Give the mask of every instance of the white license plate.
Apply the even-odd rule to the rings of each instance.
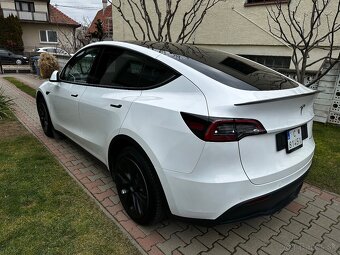
[[[302,133],[301,127],[300,127],[287,131],[287,151],[288,153],[300,148],[303,146]]]

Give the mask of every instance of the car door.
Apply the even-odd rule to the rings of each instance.
[[[83,146],[98,158],[105,163],[106,147],[109,139],[117,135],[133,101],[141,95],[141,91],[138,87],[138,83],[140,78],[140,74],[143,68],[143,61],[133,53],[113,46],[107,46],[103,52],[99,64],[100,68],[96,74],[96,80],[93,85],[87,87],[84,93],[80,98],[79,103],[79,112],[83,135]]]
[[[71,61],[67,63],[60,76],[60,82],[50,88],[49,95],[50,99],[54,123],[56,129],[64,133],[70,137],[77,140],[81,137],[81,128],[78,105],[79,99],[85,91],[87,84],[92,83],[91,79],[93,79],[96,66],[96,61],[99,57],[101,49],[98,47],[91,47],[93,48],[88,48],[80,52]]]

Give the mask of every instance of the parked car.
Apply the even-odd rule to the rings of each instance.
[[[0,63],[3,64],[18,64],[16,65],[27,64],[28,62],[28,58],[22,55],[15,54],[12,52],[6,49],[0,48]]]
[[[232,221],[258,215],[271,213],[287,204],[299,193],[303,180],[311,165],[315,147],[312,131],[313,119],[313,101],[316,92],[266,67],[236,55],[195,46],[164,43],[144,42],[99,42],[84,47],[69,61],[60,73],[55,71],[49,80],[40,86],[37,93],[37,108],[43,130],[47,136],[52,136],[57,131],[62,132],[107,165],[116,183],[117,190],[123,206],[128,215],[139,224],[150,224],[161,220],[168,210],[174,215],[189,218],[224,221]]]
[[[36,54],[37,53],[41,53],[45,52],[49,53],[53,55],[60,56],[70,56],[73,54],[70,54],[66,51],[60,48],[54,47],[43,47],[35,49]]]

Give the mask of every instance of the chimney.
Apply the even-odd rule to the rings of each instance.
[[[103,15],[107,6],[107,0],[102,0],[103,8]]]

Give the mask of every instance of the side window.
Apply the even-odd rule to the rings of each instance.
[[[164,65],[155,60],[141,54],[113,47],[106,47],[101,59],[100,66],[103,67],[98,73],[99,80],[99,84],[126,88],[147,88],[161,83],[175,76],[175,73]]]
[[[141,76],[139,84],[140,87],[149,87],[157,85],[167,81],[171,79],[175,76],[176,76],[176,73],[168,67],[158,61],[148,57],[145,57],[144,62],[144,66],[143,71],[141,74]]]
[[[141,59],[134,55],[129,52],[119,48],[111,47],[104,48],[105,49],[100,62],[101,69],[97,74],[99,81],[99,85],[107,85],[117,87],[138,87],[140,75],[143,67],[143,63]]]
[[[68,63],[63,72],[61,76],[61,80],[78,83],[96,83],[95,75],[95,61],[99,58],[100,48],[90,48],[78,53],[72,61]]]

